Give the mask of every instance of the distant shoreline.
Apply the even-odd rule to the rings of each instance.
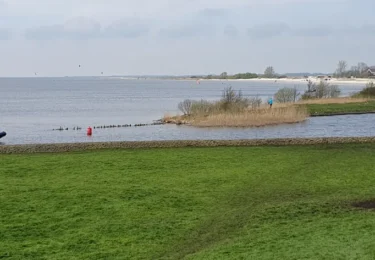
[[[283,78],[279,79],[275,78],[264,78],[242,79],[212,79],[198,78],[180,77],[182,78],[176,77],[154,77],[150,78],[144,77],[140,77],[139,80],[146,80],[150,79],[157,80],[161,80],[184,81],[198,81],[203,82],[207,81],[207,82],[211,81],[226,82],[239,82],[243,81],[248,82],[273,82],[278,83],[282,82],[287,83],[297,83],[306,84],[308,80],[310,80],[315,83],[321,81],[321,79],[315,77],[305,78]],[[371,81],[375,81],[375,79],[368,78],[346,79],[342,79],[332,78],[326,81],[332,84],[353,84],[364,85]],[[133,80],[138,78],[130,77],[120,77],[121,79],[128,80]]]
[[[307,79],[303,78],[292,78],[274,79],[266,78],[244,79],[196,79],[182,78],[180,79],[175,79],[178,80],[189,80],[198,81],[196,80],[203,81],[220,81],[237,82],[241,81],[256,82],[276,82],[297,83],[306,83],[309,79],[313,82],[318,82],[321,80],[317,78],[311,78]],[[367,84],[368,82],[375,81],[375,80],[371,79],[334,79],[334,78],[327,81],[333,84],[335,83],[340,84]]]
[[[200,82],[208,81],[231,82],[242,82],[240,81],[249,82],[270,82],[281,83],[279,82],[288,83],[296,83],[305,84],[309,80],[316,83],[320,81],[321,79],[312,76],[308,78],[299,77],[283,78],[262,78],[240,79],[212,79],[198,78],[171,76],[138,76],[140,77],[132,76],[63,76],[57,77],[53,76],[49,77],[35,77],[29,76],[27,77],[0,77],[0,79],[63,79],[86,78],[99,78],[129,80],[159,80],[182,81],[202,81]],[[343,78],[332,78],[326,81],[333,84],[353,84],[364,85],[371,81],[375,82],[375,78],[357,78],[353,79]]]

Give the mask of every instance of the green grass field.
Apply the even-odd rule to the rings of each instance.
[[[306,106],[310,115],[330,115],[340,113],[358,113],[375,112],[375,102],[373,99],[372,101],[366,102],[351,103],[333,104],[307,104]]]
[[[73,153],[22,155],[0,155],[0,259],[187,259],[330,259],[375,259],[375,211],[351,207],[352,202],[375,198],[375,144],[347,145],[270,147],[192,148],[164,149],[115,150]]]

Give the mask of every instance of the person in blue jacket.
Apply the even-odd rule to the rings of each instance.
[[[272,96],[268,101],[268,103],[270,107],[271,108],[272,108],[273,102]]]

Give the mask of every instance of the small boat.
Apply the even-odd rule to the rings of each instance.
[[[6,132],[2,131],[1,133],[0,131],[0,139],[6,136]]]

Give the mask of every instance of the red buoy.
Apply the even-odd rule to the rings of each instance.
[[[92,129],[93,128],[89,127],[87,129],[87,135],[90,136],[92,135]]]

